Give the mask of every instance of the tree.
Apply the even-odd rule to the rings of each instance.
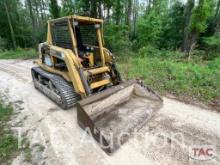
[[[115,30],[121,30],[124,32],[117,36],[126,35],[126,43],[129,39],[129,46],[132,41],[133,43],[133,48],[140,48],[149,44],[151,44],[159,48],[174,49],[181,47],[184,52],[189,52],[193,45],[205,46],[201,39],[204,37],[212,37],[219,28],[220,22],[220,0],[187,0],[186,4],[181,0],[129,0],[46,0],[0,0],[0,35],[1,41],[6,48],[14,48],[15,46],[26,47],[33,47],[39,42],[43,41],[46,31],[46,21],[51,18],[56,18],[73,14],[102,18],[108,29],[114,36]],[[127,45],[120,40],[119,44]],[[62,2],[59,7],[58,2]],[[121,37],[116,37],[117,39]]]
[[[185,52],[189,52],[190,47],[189,43],[190,31],[190,24],[192,15],[193,7],[194,9],[195,0],[188,0],[185,8],[184,15],[185,19],[184,17],[185,20],[184,23],[184,33],[183,40],[182,51]]]
[[[207,23],[208,18],[211,16],[211,4],[213,3],[212,0],[199,0],[199,1],[198,5],[194,7],[195,3],[194,0],[189,0],[188,3],[189,3],[188,5],[190,12],[190,16],[188,16],[186,17],[186,21],[187,25],[185,24],[184,36],[184,40],[182,49],[183,51],[188,53],[196,43],[198,38],[199,38],[200,34],[205,32],[207,28],[208,24]],[[190,3],[190,1],[194,1]]]
[[[17,46],[16,43],[14,31],[11,21],[11,20],[8,9],[7,2],[4,2],[4,5],[7,16],[9,26],[11,34],[11,37],[13,44],[14,49],[16,49]]]
[[[138,0],[134,0],[133,5],[133,22],[132,33],[132,37],[136,37],[136,36],[137,26],[136,28],[137,24],[138,11],[138,7],[139,3]]]
[[[152,0],[147,0],[146,10],[146,14],[149,14],[152,6]]]
[[[124,1],[122,0],[116,0],[114,6],[114,12],[115,24],[118,25],[119,25],[120,21],[121,23],[121,19],[123,16],[123,7]]]
[[[64,0],[62,3],[61,15],[64,16],[70,15],[75,13],[75,6],[73,2],[71,1],[73,0]]]
[[[45,7],[44,0],[40,0],[40,8],[42,23],[45,19]]]
[[[90,14],[91,12],[90,16],[97,18],[97,1],[91,0],[90,1],[90,5],[91,11]]]
[[[220,55],[217,53],[215,52],[220,52],[220,30],[219,30],[212,36],[203,38],[203,41],[206,47],[207,56],[206,58],[212,59],[216,57],[220,57]]]
[[[128,0],[127,3],[127,9],[126,22],[126,23],[129,27],[131,23],[132,9],[132,0]]]
[[[184,5],[182,2],[178,1],[176,1],[171,7],[168,11],[168,15],[164,17],[162,26],[163,26],[162,32],[160,38],[159,46],[163,48],[170,49],[176,49],[181,47],[183,40],[182,42],[182,38],[184,23]]]
[[[104,3],[106,7],[107,12],[106,17],[107,22],[109,23],[110,21],[110,11],[113,5],[113,1],[111,0],[105,0]]]
[[[103,18],[102,5],[102,1],[100,0],[98,2],[98,10],[99,18],[103,19],[101,18]]]
[[[60,9],[58,5],[57,0],[50,0],[50,2],[49,7],[52,18],[58,18],[60,15]]]
[[[216,9],[215,14],[213,20],[211,24],[211,35],[212,35],[218,30],[220,22],[220,0],[218,0]]]
[[[36,21],[33,10],[33,6],[31,0],[27,0],[27,4],[29,9],[29,13],[31,18],[32,25],[32,29],[33,33],[32,38],[33,44],[36,44],[36,34],[35,36],[36,32]]]

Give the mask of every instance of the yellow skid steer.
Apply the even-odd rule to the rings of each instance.
[[[77,107],[77,118],[79,126],[84,129],[89,128],[91,134],[97,141],[100,145],[102,149],[108,153],[112,153],[115,150],[128,139],[129,135],[141,128],[162,106],[162,98],[149,88],[143,85],[142,81],[135,80],[123,82],[117,69],[115,62],[115,58],[109,50],[104,47],[103,32],[103,20],[88,17],[76,16],[74,15],[48,21],[47,41],[43,43],[39,44],[39,59],[34,62],[39,66],[31,69],[34,87],[40,91],[52,100],[63,109],[68,109],[76,105]]]

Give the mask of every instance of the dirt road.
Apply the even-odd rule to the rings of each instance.
[[[39,92],[34,89],[31,79],[30,69],[33,65],[32,60],[0,60],[0,93],[2,98],[11,102],[17,110],[13,118],[12,125],[20,130],[23,134],[29,138],[32,148],[32,164],[71,165],[79,164],[80,165],[100,165],[105,164],[109,165],[122,164],[152,164],[165,165],[188,164],[211,165],[220,164],[220,113],[185,104],[168,98],[164,98],[164,107],[142,130],[138,132],[138,135],[132,138],[111,156],[107,155],[94,143],[92,138],[87,135],[77,124],[76,117],[76,109],[73,108],[67,111],[60,110],[57,106]],[[201,161],[189,157],[189,148],[195,145],[210,145],[215,148],[217,153],[211,160]],[[24,157],[21,155],[14,160],[13,164],[20,164],[24,163]],[[35,146],[42,146],[40,151],[35,151]]]

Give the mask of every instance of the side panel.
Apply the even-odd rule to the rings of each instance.
[[[45,43],[45,44],[43,45],[49,49],[49,54],[46,55],[48,55],[52,58],[54,57],[58,59],[63,60],[67,68],[67,71],[62,71],[56,68],[55,67],[54,62],[52,66],[48,66],[43,62],[44,56],[46,54],[42,54],[42,60],[38,60],[37,63],[40,67],[49,72],[57,74],[61,76],[68,81],[72,82],[76,92],[79,93],[82,97],[86,95],[85,91],[78,69],[79,69],[81,64],[78,61],[77,57],[71,50],[65,49],[55,46],[50,46]]]

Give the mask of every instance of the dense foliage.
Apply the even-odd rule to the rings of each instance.
[[[37,43],[45,40],[46,20],[71,14],[75,14],[84,15],[101,18],[105,19],[106,31],[106,43],[115,51],[126,49],[128,49],[135,51],[140,48],[149,45],[162,49],[175,50],[180,49],[188,54],[196,48],[201,49],[205,51],[213,46],[207,42],[213,42],[209,38],[217,35],[220,21],[220,17],[219,10],[220,0],[189,0],[185,3],[181,0],[170,1],[166,0],[158,1],[160,0],[98,0],[95,1],[91,0],[44,0],[2,0],[0,3],[0,49],[8,49],[20,47],[24,48],[29,47],[36,47]]]

